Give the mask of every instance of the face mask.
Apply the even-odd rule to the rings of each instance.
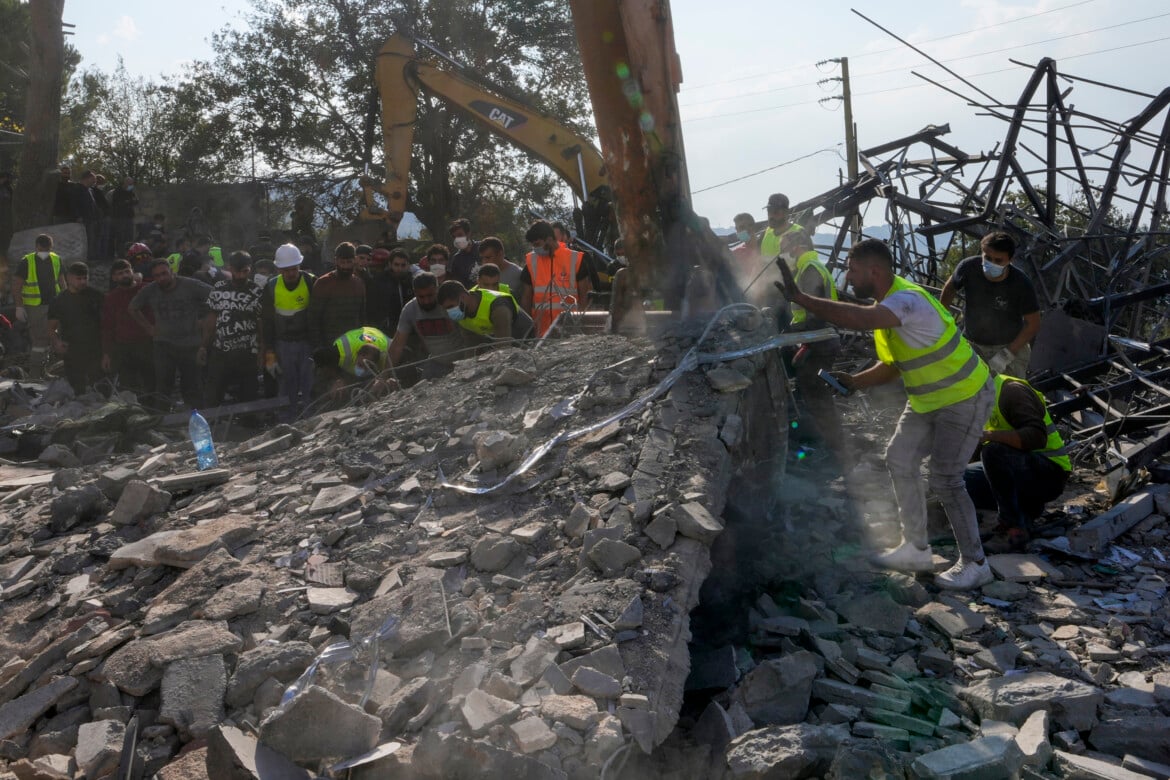
[[[462,249],[466,248],[469,244],[469,240],[466,236],[461,236],[453,239],[453,245],[458,249]]]
[[[535,254],[542,256],[549,256],[551,253],[549,249],[543,245],[538,245],[534,247]]]
[[[41,259],[48,259],[51,253],[46,251],[37,251],[36,256]]]
[[[354,369],[355,376],[361,378],[365,377],[369,375],[369,371],[365,367],[361,365],[357,365]]]
[[[267,282],[269,278],[266,274],[254,274],[253,278],[255,282],[258,286],[262,287],[266,286]]]
[[[751,235],[748,231],[742,230],[736,233],[737,238],[742,242],[747,242],[751,239]]]
[[[450,319],[457,322],[464,319],[465,315],[460,307],[458,306],[447,309],[447,314]]]
[[[988,278],[999,278],[1006,272],[1007,268],[1006,266],[1000,266],[985,259],[982,262],[982,267],[985,274]]]

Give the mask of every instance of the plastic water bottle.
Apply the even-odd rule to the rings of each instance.
[[[218,467],[219,463],[214,447],[211,430],[207,421],[197,410],[193,410],[189,422],[189,436],[196,452],[198,467],[200,471]]]

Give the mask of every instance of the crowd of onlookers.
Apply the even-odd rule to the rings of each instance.
[[[10,261],[11,320],[15,332],[23,335],[28,355],[22,370],[36,378],[59,358],[66,378],[76,393],[133,389],[144,403],[159,409],[211,407],[269,397],[288,401],[278,416],[293,419],[312,401],[335,388],[364,382],[383,389],[443,375],[467,351],[544,335],[563,311],[599,307],[624,259],[606,260],[572,248],[573,239],[565,227],[538,220],[525,235],[531,251],[517,263],[508,258],[504,243],[495,237],[474,238],[469,220],[457,219],[449,227],[449,243],[434,243],[413,255],[401,246],[340,243],[325,257],[313,236],[289,234],[280,246],[264,235],[248,248],[224,249],[213,240],[196,208],[172,240],[164,214],[137,224],[133,179],[127,177],[119,188],[104,190],[100,178],[87,170],[76,183],[63,167],[54,218],[84,223],[91,262],[118,253],[110,268],[108,293],[89,286],[90,265],[83,262],[63,263],[49,234],[38,236],[34,252]]]

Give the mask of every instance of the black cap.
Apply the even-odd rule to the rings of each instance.
[[[779,208],[782,209],[789,209],[789,199],[785,194],[779,193],[775,193],[769,196],[766,208],[771,209]]]
[[[355,251],[357,255],[363,254],[367,254],[367,255],[372,253],[372,247],[366,244],[362,244],[357,246]]]

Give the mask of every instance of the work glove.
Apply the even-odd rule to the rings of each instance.
[[[774,282],[774,284],[784,295],[786,300],[792,303],[799,294],[799,288],[791,270],[783,258],[777,257],[775,262],[780,272],[783,282]]]
[[[988,362],[989,367],[994,374],[1002,374],[1015,358],[1014,353],[1009,349],[1005,347],[990,358]]]
[[[28,320],[26,308],[22,306],[17,306],[15,309],[15,316],[18,322],[27,323]]]

